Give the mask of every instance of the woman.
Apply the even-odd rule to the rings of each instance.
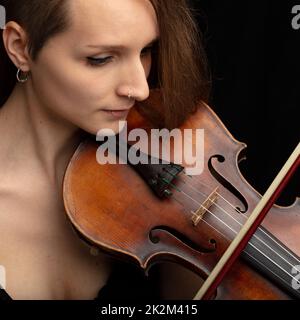
[[[207,98],[207,86],[204,79],[205,69],[204,57],[201,47],[198,43],[196,29],[185,1],[181,0],[54,0],[50,1],[30,0],[7,0],[0,3],[6,10],[6,24],[3,34],[0,51],[1,74],[0,85],[0,165],[1,169],[0,234],[0,264],[6,269],[6,291],[12,299],[93,299],[107,282],[114,262],[104,255],[92,256],[89,249],[75,234],[66,218],[62,198],[62,178],[69,160],[85,132],[94,135],[102,128],[112,129],[117,133],[119,120],[124,120],[136,101],[146,103],[151,88],[157,88],[161,90],[164,107],[162,111],[165,127],[175,127],[194,111],[197,100]],[[156,112],[147,106],[147,115],[155,119]]]

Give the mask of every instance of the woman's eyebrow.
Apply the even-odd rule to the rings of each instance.
[[[92,48],[96,48],[104,50],[123,50],[128,48],[127,46],[123,45],[87,45],[86,47]],[[148,43],[145,47],[149,47],[151,46],[159,40],[159,37],[156,37]]]

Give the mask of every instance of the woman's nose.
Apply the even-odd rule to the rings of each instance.
[[[126,67],[124,71],[124,80],[118,89],[118,94],[135,100],[140,101],[146,100],[149,96],[149,87],[147,79],[149,73],[147,69],[142,63],[141,61],[133,63],[132,65]]]

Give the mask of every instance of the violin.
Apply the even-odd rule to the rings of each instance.
[[[185,173],[184,167],[171,162],[152,165],[100,164],[95,157],[100,144],[90,138],[81,143],[70,161],[65,174],[63,186],[64,202],[67,216],[75,229],[83,240],[109,254],[118,258],[138,265],[147,272],[154,263],[168,261],[175,262],[196,273],[201,279],[205,280],[243,226],[261,198],[260,194],[248,183],[239,170],[238,163],[244,158],[245,144],[236,140],[209,106],[200,102],[197,111],[180,126],[179,130],[201,128],[205,131],[204,148],[204,169],[200,175],[189,175]],[[286,207],[273,205],[265,219],[257,229],[239,257],[214,294],[214,299],[265,299],[280,300],[300,298],[300,287],[295,274],[300,264],[300,202],[298,197],[292,206]],[[143,114],[142,109],[138,105],[132,109],[128,119],[129,128],[144,128],[148,130],[154,126]],[[155,108],[159,108],[158,101],[154,98]]]

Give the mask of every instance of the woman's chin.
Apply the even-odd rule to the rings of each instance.
[[[93,128],[89,127],[84,130],[93,135],[111,136],[119,134],[119,133],[125,129],[126,125],[126,119],[124,120],[116,121],[95,126]]]

